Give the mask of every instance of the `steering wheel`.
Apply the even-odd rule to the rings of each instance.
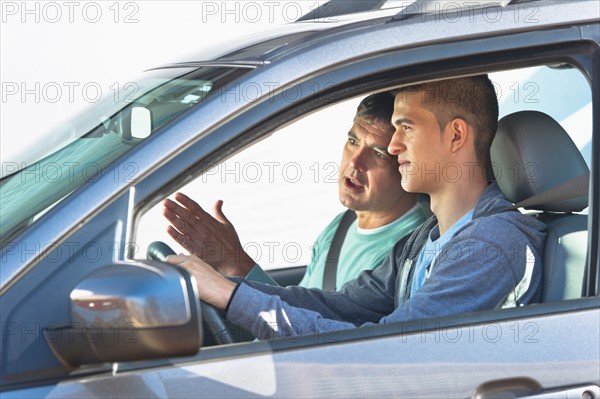
[[[223,318],[215,307],[201,300],[200,299],[200,304],[203,321],[208,328],[216,342],[219,344],[228,344],[236,342],[232,333],[228,327],[228,323]],[[147,258],[149,259],[165,262],[168,255],[177,255],[168,245],[160,241],[155,241],[150,244],[147,249]]]

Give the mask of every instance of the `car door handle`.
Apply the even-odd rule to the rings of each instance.
[[[595,385],[591,385],[582,387],[570,388],[565,390],[553,391],[549,391],[538,394],[531,396],[527,396],[523,398],[530,399],[548,399],[552,398],[571,399],[596,399],[600,398],[600,387]]]
[[[505,398],[549,399],[600,399],[600,387],[596,385],[589,385],[578,387],[569,387],[568,389],[548,390],[543,389],[540,383],[534,379],[526,377],[515,377],[511,378],[485,382],[478,387],[472,397],[474,399]]]

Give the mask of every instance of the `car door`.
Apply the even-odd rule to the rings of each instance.
[[[176,376],[174,371],[156,371],[168,392],[169,388],[191,380],[206,397],[223,392],[227,395],[350,397],[380,396],[423,397],[479,397],[553,395],[578,395],[584,392],[597,392],[599,364],[599,304],[596,277],[590,277],[582,287],[581,298],[515,309],[483,312],[433,320],[417,321],[345,331],[333,330],[326,334],[295,339],[249,344],[228,348],[204,348],[193,363],[182,363],[186,373]],[[483,70],[499,72],[496,82],[499,96],[504,98],[501,113],[507,114],[520,109],[540,109],[563,121],[576,138],[594,176],[595,158],[591,149],[595,112],[591,100],[596,98],[593,67],[586,69],[598,55],[596,44],[585,50],[585,41],[571,41],[563,30],[547,30],[536,44],[528,43],[520,47],[514,44],[525,42],[519,34],[454,43],[457,45],[402,51],[353,66],[365,73],[368,65],[378,72],[356,80],[363,84],[370,80],[375,88],[385,79],[387,85],[435,76],[446,76]],[[597,274],[593,243],[598,232],[592,218],[595,201],[590,201],[587,260],[589,273]],[[433,61],[385,71],[385,62],[396,65],[429,56]],[[564,100],[568,106],[561,105],[563,100],[550,94],[555,89],[567,98],[573,93],[577,100]],[[216,364],[227,371],[226,376],[208,369]],[[443,54],[453,60],[434,61]],[[486,49],[490,55],[476,52],[474,48]],[[173,376],[173,385],[168,384],[166,375]],[[254,355],[260,358],[255,368]],[[250,372],[251,379],[242,378]]]

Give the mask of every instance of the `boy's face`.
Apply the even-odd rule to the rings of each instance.
[[[448,167],[447,152],[444,141],[444,135],[434,114],[422,105],[422,91],[396,94],[392,123],[395,128],[395,132],[390,143],[388,151],[398,157],[399,169],[402,179],[402,186],[408,192],[421,192],[430,194],[440,189],[444,183],[455,177],[456,169]],[[445,173],[452,174],[446,177]]]

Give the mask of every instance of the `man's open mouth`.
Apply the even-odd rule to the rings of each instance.
[[[353,191],[359,191],[363,190],[365,186],[360,183],[356,180],[354,180],[350,178],[345,178],[344,183],[345,187]]]

